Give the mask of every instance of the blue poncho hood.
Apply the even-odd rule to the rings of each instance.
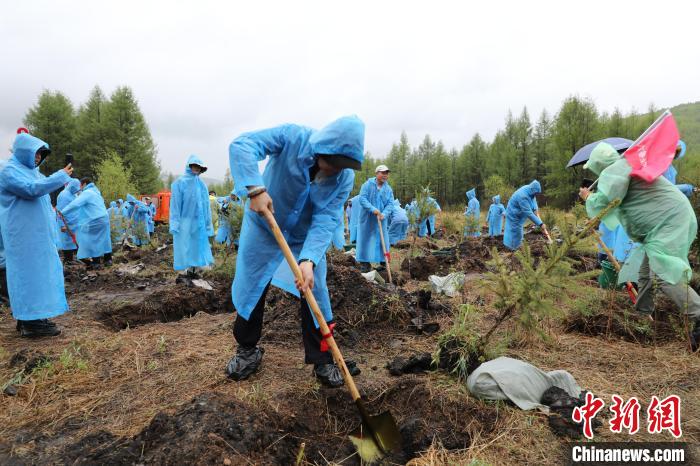
[[[533,180],[528,186],[528,191],[529,195],[533,197],[537,194],[542,192],[540,183],[536,180]]]
[[[12,150],[14,158],[26,167],[32,169],[36,168],[35,159],[36,152],[42,148],[46,151],[46,155],[50,152],[49,145],[40,139],[33,136],[27,133],[21,133],[16,136]],[[42,158],[42,163],[45,158],[45,154]]]
[[[364,147],[365,125],[358,117],[354,116],[344,116],[332,122],[320,130],[313,133],[308,140],[314,154],[341,155],[345,156],[362,163],[364,156]]]
[[[476,193],[476,192],[475,188],[472,189],[466,192],[467,199],[470,200],[475,199]]]
[[[492,198],[493,204],[500,204],[501,200],[500,195],[497,195]]]
[[[201,159],[201,158],[193,154],[188,157],[185,172],[186,176],[187,175],[195,176],[190,167],[192,165],[198,165],[203,168],[200,174],[206,172],[208,168]]]
[[[116,208],[117,206],[117,205],[116,201],[111,201],[110,204],[110,208]]]
[[[70,193],[74,195],[78,193],[80,190],[80,182],[78,179],[72,178],[70,182],[66,184],[66,188]]]

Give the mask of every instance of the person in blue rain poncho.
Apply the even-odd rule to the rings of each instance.
[[[349,203],[347,213],[348,217],[349,231],[349,239],[351,244],[356,244],[357,238],[358,220],[361,209],[359,202],[360,197],[359,194],[351,199],[347,202]]]
[[[541,185],[537,180],[533,180],[530,184],[523,186],[514,192],[507,204],[506,211],[506,218],[503,242],[505,246],[512,250],[516,250],[521,246],[524,236],[523,229],[525,222],[529,219],[536,225],[546,229],[546,227],[537,214],[537,205],[535,196],[541,192]]]
[[[689,335],[692,351],[697,351],[700,344],[700,297],[688,283],[692,274],[688,259],[689,249],[697,234],[697,219],[689,201],[667,178],[660,176],[650,183],[632,176],[632,167],[610,144],[600,143],[594,149],[584,167],[599,176],[597,191],[593,192],[583,186],[578,193],[585,202],[588,215],[592,218],[597,215],[613,201],[619,199],[622,203],[606,215],[602,220],[609,229],[614,230],[620,224],[633,241],[640,243],[622,267],[618,277],[619,284],[629,280],[629,270],[638,271],[639,292],[636,305],[637,312],[651,316],[655,308],[654,298],[655,288],[660,288],[695,324]]]
[[[138,200],[131,194],[127,194],[126,208],[124,212],[124,218],[125,228],[131,240],[135,245],[139,246],[150,243],[150,236],[148,230],[148,221],[150,217],[150,209],[142,202]]]
[[[408,227],[408,217],[405,209],[402,208],[398,199],[394,199],[394,207],[389,216],[389,241],[392,246],[406,238]]]
[[[394,196],[388,181],[390,171],[386,165],[379,165],[375,170],[375,177],[368,179],[361,187],[359,198],[359,207],[357,211],[358,219],[356,245],[356,259],[362,272],[368,272],[371,268],[370,263],[379,263],[379,270],[384,270],[386,266],[386,260],[382,248],[378,220],[381,221],[385,245],[389,254],[388,217],[394,206]]]
[[[474,188],[466,192],[467,201],[468,201],[465,211],[465,216],[467,219],[468,224],[465,228],[464,236],[478,237],[481,236],[480,213],[480,204],[476,196],[476,190]]]
[[[505,217],[506,210],[501,201],[500,195],[497,195],[492,198],[492,203],[487,214],[487,219],[489,232],[489,236],[498,236],[502,235],[503,218]]]
[[[48,144],[26,132],[16,135],[12,150],[12,155],[0,174],[0,228],[5,249],[7,282],[12,313],[17,322],[17,329],[23,337],[55,336],[61,333],[58,327],[48,319],[66,313],[69,309],[65,295],[63,269],[56,247],[56,224],[49,194],[70,182],[72,171],[71,164],[47,177],[40,173],[38,167],[50,152]]]
[[[676,181],[678,173],[677,169],[671,164],[663,175],[663,176],[673,184],[687,197],[691,197],[696,190],[692,184],[676,184]],[[673,160],[679,160],[684,157],[687,149],[686,143],[684,141],[680,140],[677,147],[675,156]]]
[[[238,236],[234,237],[235,232],[230,232],[230,225],[229,216],[235,214],[236,210],[244,208],[244,204],[240,198],[232,191],[229,197],[222,198],[220,219],[219,226],[215,239],[216,243],[229,245],[233,242],[234,246],[238,246]]]
[[[121,199],[117,200],[120,213],[125,220],[129,218],[129,211],[130,213],[129,207],[129,203],[124,201]]]
[[[123,223],[121,213],[121,208],[118,203],[118,201],[111,201],[110,206],[107,210],[109,217],[111,230],[114,230],[116,227],[116,236],[112,237],[113,243],[120,242],[123,240],[124,231],[123,230]]]
[[[418,234],[419,237],[431,236],[435,233],[436,229],[436,215],[431,215],[419,225],[419,229]],[[428,196],[427,202],[435,208],[437,212],[442,211],[438,203],[432,196]],[[416,210],[419,210],[415,200],[413,204]]]
[[[147,229],[150,236],[155,232],[155,220],[154,220],[156,213],[156,207],[153,203],[151,197],[144,198],[144,203],[148,209],[149,217],[147,223]]]
[[[110,225],[110,219],[102,196],[99,190],[89,178],[82,178],[81,183],[81,190],[79,194],[73,201],[60,211],[63,216],[69,218],[77,216],[78,227],[76,233],[79,247],[77,257],[87,264],[89,268],[100,268],[103,259],[106,266],[112,266],[112,251]]]
[[[185,174],[172,183],[171,188],[169,219],[170,232],[173,236],[174,260],[174,269],[180,271],[188,269],[187,274],[191,278],[198,278],[194,268],[206,267],[214,263],[209,238],[214,236],[214,230],[210,208],[210,200],[205,183],[200,179],[200,175],[206,171],[207,167],[197,155],[190,155],[186,163]]]
[[[329,325],[334,323],[326,281],[326,253],[341,218],[342,208],[353,186],[355,170],[360,170],[364,151],[364,124],[355,116],[340,118],[318,131],[306,127],[290,124],[241,135],[232,142],[229,149],[231,170],[238,195],[248,195],[236,264],[236,272],[232,286],[232,300],[237,313],[233,331],[238,347],[235,356],[228,362],[226,374],[237,381],[247,378],[259,368],[264,352],[257,346],[261,336],[266,293],[271,283],[299,296],[300,291],[311,289]],[[300,314],[306,364],[314,364],[313,374],[326,386],[337,387],[343,385],[343,379],[329,352],[322,347],[322,336],[305,300],[301,299]],[[263,214],[272,212],[300,266],[304,281],[295,281]],[[269,160],[261,177],[257,163],[267,156]]]
[[[56,207],[56,212],[57,243],[58,249],[62,251],[64,262],[69,263],[74,261],[76,252],[78,248],[71,234],[75,235],[77,227],[77,215],[61,216],[60,212],[75,199],[80,189],[80,180],[72,178],[65,186],[61,193],[57,196]]]

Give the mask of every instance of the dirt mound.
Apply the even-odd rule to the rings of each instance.
[[[295,463],[300,441],[297,436],[303,437],[307,429],[291,420],[271,411],[255,409],[226,397],[221,394],[207,393],[198,396],[188,405],[171,415],[162,412],[157,414],[146,428],[131,439],[116,439],[108,433],[102,432],[87,437],[66,449],[59,459],[64,464],[221,464],[227,459],[233,464],[274,464],[287,465]]]
[[[231,302],[229,284],[217,284],[213,291],[196,287],[170,283],[159,287],[149,293],[121,298],[116,296],[117,302],[98,314],[97,319],[115,330],[119,330],[155,322],[171,322],[192,316],[200,311],[212,314],[234,311]]]
[[[572,314],[565,322],[565,331],[570,332],[575,332],[591,336],[614,336],[626,341],[647,344],[660,343],[679,340],[679,335],[676,329],[677,324],[659,319],[652,321],[638,313],[632,312],[622,309],[615,309],[611,311],[602,306],[589,314],[579,313]]]

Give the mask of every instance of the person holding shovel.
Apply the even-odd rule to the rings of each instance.
[[[363,273],[371,271],[370,263],[380,263],[378,270],[384,270],[386,265],[386,258],[382,249],[382,245],[379,222],[381,222],[381,228],[384,238],[384,244],[387,248],[387,255],[390,242],[388,234],[388,216],[394,207],[394,197],[393,192],[388,182],[390,171],[386,165],[378,165],[375,170],[375,177],[369,179],[361,186],[359,201],[358,218],[356,248],[356,259]]]
[[[185,174],[172,183],[171,188],[169,223],[170,232],[173,236],[174,262],[174,270],[179,271],[187,270],[188,278],[198,278],[196,268],[206,267],[214,264],[209,238],[214,236],[214,229],[209,197],[205,183],[200,179],[200,175],[208,169],[198,156],[190,155],[185,168]]]
[[[639,289],[636,306],[638,312],[651,316],[654,310],[654,283],[682,310],[686,313],[694,327],[688,334],[693,353],[700,347],[700,297],[689,284],[692,273],[688,260],[689,249],[697,234],[697,218],[687,197],[665,177],[660,176],[650,183],[631,175],[632,167],[610,144],[600,143],[593,151],[584,167],[599,176],[597,191],[593,192],[587,187],[580,187],[579,195],[585,202],[588,215],[591,219],[608,206],[611,201],[618,199],[623,202],[602,220],[611,231],[621,224],[631,240],[641,244],[630,254],[619,275],[619,281],[625,282],[630,271],[639,270]]]
[[[333,318],[326,281],[326,253],[341,218],[343,206],[353,186],[355,170],[361,169],[364,150],[364,123],[354,115],[340,118],[319,131],[293,124],[243,134],[234,140],[229,147],[230,166],[237,193],[248,197],[244,215],[232,291],[232,301],[237,314],[232,333],[238,344],[236,353],[226,366],[226,375],[235,380],[246,379],[260,368],[264,350],[258,345],[261,336],[266,294],[271,284],[298,295],[311,289],[324,317],[330,326]],[[300,312],[302,336],[307,364],[313,364],[313,373],[322,384],[331,387],[341,387],[344,382],[305,299],[301,298]],[[303,280],[291,279],[291,271],[265,217],[272,214],[300,267]],[[268,156],[269,160],[261,176],[258,163]]]
[[[537,214],[537,205],[535,196],[542,192],[540,182],[535,180],[530,183],[516,190],[507,203],[506,212],[506,219],[503,242],[505,246],[512,250],[517,250],[521,245],[524,237],[523,226],[528,219],[541,228],[546,232],[546,227]]]
[[[40,173],[38,168],[50,153],[49,145],[20,128],[13,144],[12,155],[0,174],[0,227],[5,248],[7,281],[12,313],[17,322],[17,329],[22,337],[58,336],[62,331],[49,319],[63,314],[69,310],[65,294],[63,269],[56,247],[55,215],[52,209],[49,194],[68,183],[73,170],[71,164],[47,177]]]

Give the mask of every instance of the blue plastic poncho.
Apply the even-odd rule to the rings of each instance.
[[[538,226],[543,223],[535,213],[537,206],[535,199],[536,194],[541,193],[541,187],[539,181],[535,180],[530,183],[516,190],[506,206],[506,221],[504,233],[504,245],[513,250],[518,249],[522,243],[523,237],[523,226],[528,219]]]
[[[487,215],[487,219],[489,228],[489,236],[500,236],[502,233],[502,219],[505,214],[506,210],[502,203],[501,204],[500,195],[497,195],[492,198],[492,203],[490,207]]]
[[[43,147],[48,148],[48,144],[26,133],[17,135],[13,145],[13,154],[0,175],[0,227],[6,253],[7,282],[13,316],[18,320],[30,320],[50,318],[65,313],[68,309],[65,295],[63,269],[57,252],[55,215],[51,206],[49,194],[69,182],[70,178],[62,169],[47,177],[43,176],[35,166],[35,153]]]
[[[360,203],[360,198],[359,194],[351,199],[352,206],[348,208],[349,231],[350,237],[350,243],[352,244],[356,243],[357,239],[358,220],[361,209]]]
[[[133,243],[138,246],[150,243],[150,236],[148,230],[148,220],[150,216],[150,210],[144,203],[138,200],[132,194],[127,194],[127,201],[125,204],[126,208],[123,214],[126,225],[125,226],[126,229],[130,230],[130,237]],[[140,232],[143,236],[142,238],[138,238],[137,232]]]
[[[376,181],[376,177],[372,177],[361,186],[359,203],[360,209],[356,209],[358,220],[356,246],[356,261],[361,262],[380,263],[386,260],[383,254],[379,232],[378,218],[373,212],[378,209],[385,217],[382,221],[382,229],[388,254],[390,245],[388,233],[388,217],[394,206],[394,199],[393,192],[388,182],[379,188]]]
[[[346,168],[333,177],[318,176],[311,181],[309,170],[314,166],[317,154],[333,154],[347,156],[362,162],[364,149],[364,124],[355,116],[338,119],[319,131],[291,124],[241,135],[232,142],[229,149],[231,172],[239,195],[245,194],[247,186],[265,186],[274,203],[275,218],[297,260],[309,259],[315,264],[313,293],[326,319],[332,320],[330,300],[326,283],[326,251],[330,245],[342,208],[353,186],[355,172]],[[247,320],[269,282],[298,296],[289,268],[264,218],[249,210],[248,202],[244,216],[236,265],[236,272],[232,286],[232,299],[239,316]],[[257,162],[264,160],[267,155],[271,156],[261,177]]]
[[[465,231],[465,236],[477,237],[481,236],[480,213],[480,204],[476,196],[476,190],[474,188],[466,192],[467,201],[468,201],[467,207],[465,211],[465,217],[475,223],[476,230],[470,233],[467,228]]]
[[[195,164],[205,168],[206,166],[200,158],[191,154],[187,161],[184,175],[172,183],[171,190],[169,221],[170,232],[173,236],[174,258],[174,270],[184,270],[190,267],[203,267],[213,264],[214,262],[208,237],[214,236],[209,197],[205,183],[191,171],[190,165]]]
[[[649,183],[630,175],[632,169],[626,159],[618,154],[612,146],[601,142],[593,151],[589,160],[584,167],[599,175],[598,190],[590,195],[586,201],[586,206],[589,217],[593,217],[600,213],[612,200],[621,199],[622,203],[604,217],[603,221],[609,229],[616,229],[620,224],[632,240],[640,243],[625,263],[618,277],[619,282],[632,281],[631,272],[638,271],[646,253],[651,270],[663,280],[671,284],[676,284],[684,280],[689,280],[692,273],[688,260],[689,247],[697,235],[697,219],[688,199],[668,180],[662,176]]]
[[[435,215],[430,215],[427,219],[422,221],[419,226],[418,236],[423,237],[427,236],[428,232],[428,224],[430,225],[430,229],[431,235],[435,234],[436,220]],[[435,199],[431,197],[428,197],[427,202],[433,206],[438,211],[442,211],[439,205]],[[414,200],[412,205],[416,212],[419,210],[415,200]],[[417,213],[422,216],[420,212]]]
[[[154,218],[156,214],[156,205],[151,202],[147,207],[149,211],[149,217],[147,223],[148,230],[149,234],[153,234],[155,231],[155,223]]]
[[[389,217],[389,241],[392,246],[406,238],[408,227],[408,217],[406,211],[401,206],[399,200],[395,199],[394,202],[394,207]]]
[[[71,215],[64,215],[63,220],[57,212],[56,217],[57,239],[57,246],[59,250],[74,250],[78,248],[66,228],[66,224],[75,235],[78,225],[78,219],[77,214]],[[80,180],[72,178],[70,182],[65,187],[57,197],[56,206],[56,211],[60,212],[75,199],[80,189]]]
[[[103,197],[94,183],[89,183],[73,201],[60,212],[66,217],[77,216],[78,227],[75,232],[79,246],[77,255],[77,259],[92,258],[97,258],[112,252],[109,215],[105,207]]]
[[[229,222],[226,217],[231,214],[231,210],[232,210],[239,206],[244,208],[244,204],[240,198],[235,200],[231,197],[222,198],[222,214],[216,236],[215,241],[220,244],[226,243],[229,246],[232,240],[238,246],[238,238],[234,238],[231,233],[229,226]],[[235,195],[235,191],[231,191],[231,196]],[[223,211],[227,211],[226,215]]]

